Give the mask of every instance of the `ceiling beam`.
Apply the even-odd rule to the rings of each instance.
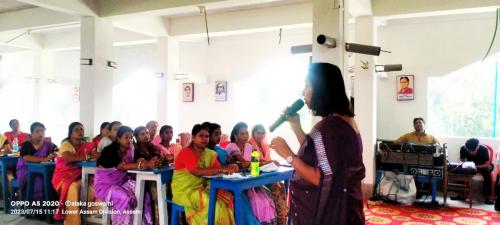
[[[372,5],[371,0],[351,0],[347,1],[348,4],[347,9],[351,17],[371,16],[373,15],[372,9]]]
[[[80,21],[80,17],[57,12],[43,8],[33,8],[11,12],[4,13],[0,13],[0,32],[21,29],[30,29],[42,27],[52,26],[64,24],[75,23]]]
[[[24,30],[11,30],[13,31],[1,32],[0,33],[0,45],[13,47],[25,49],[40,49],[41,47],[41,42],[43,41],[43,37],[41,35],[28,33]]]
[[[167,26],[162,18],[157,16],[148,16],[138,17],[136,16],[134,17],[131,16],[126,18],[115,19],[113,23],[115,27],[141,34],[146,35],[152,37],[167,36]]]
[[[381,17],[388,16],[395,17],[399,15],[412,14],[418,14],[422,13],[427,14],[432,13],[436,14],[436,12],[444,11],[448,11],[453,10],[460,14],[460,10],[470,10],[474,8],[491,8],[500,7],[500,0],[441,0],[437,1],[433,0],[373,0],[372,2],[373,12],[374,16]]]
[[[269,28],[278,29],[281,27],[305,26],[312,23],[312,3],[301,3],[299,4],[281,6],[255,9],[213,14],[207,14],[208,25],[210,35],[221,33],[228,33],[254,31]],[[175,18],[168,19],[168,32],[169,36],[176,36],[205,35],[206,29],[203,15],[196,16]]]
[[[187,7],[194,7],[198,5],[208,5],[211,3],[227,1],[228,0],[149,0],[145,1],[133,0],[95,0],[96,3],[99,9],[99,15],[102,17],[120,16],[121,15],[141,13],[151,13],[155,15],[161,15],[162,11],[174,8]]]
[[[29,4],[56,11],[73,15],[88,16],[96,16],[97,14],[96,5],[95,7],[94,1],[90,0],[17,0],[17,1]]]

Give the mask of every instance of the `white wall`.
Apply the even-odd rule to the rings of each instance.
[[[233,126],[240,121],[248,122],[250,128],[257,123],[261,123],[268,127],[277,118],[281,110],[293,102],[298,96],[281,96],[287,91],[301,93],[304,86],[304,80],[307,71],[287,71],[286,68],[294,68],[289,64],[284,66],[282,61],[287,58],[308,64],[308,55],[291,56],[290,46],[294,45],[311,44],[312,28],[293,30],[283,30],[282,43],[278,44],[279,38],[277,31],[226,37],[211,38],[211,45],[207,46],[206,40],[197,41],[185,41],[180,43],[180,72],[194,74],[198,79],[195,83],[195,102],[182,102],[182,94],[179,95],[179,129],[190,132],[192,127],[196,123],[201,123],[205,121],[217,122],[222,126],[223,132],[229,134]],[[214,97],[215,83],[218,79],[228,81],[228,102],[216,102]],[[278,130],[277,134],[284,135],[293,145],[296,150],[299,144],[290,132],[287,123]],[[261,105],[263,98],[282,97],[279,102],[274,103],[280,110],[274,111]],[[275,89],[267,93],[261,93],[261,86],[269,84],[275,85]],[[291,76],[299,76],[299,82],[291,83]],[[289,90],[291,86],[296,90]]]
[[[388,78],[380,78],[378,92],[378,138],[394,139],[405,133],[413,130],[412,121],[413,117],[422,117],[427,118],[427,78],[446,75],[482,59],[491,41],[494,29],[495,13],[490,13],[407,19],[394,21],[390,21],[384,26],[378,27],[378,43],[384,49],[391,50],[392,54],[381,53],[378,59],[378,64],[390,64],[403,63],[403,72],[391,72]],[[415,100],[398,102],[396,98],[396,81],[395,76],[401,74],[415,74]],[[462,138],[444,137],[437,137],[449,144],[450,160],[458,160],[458,147],[466,141]],[[496,43],[492,49],[490,55],[500,51],[500,44],[497,37]],[[486,140],[496,149],[500,144],[500,140]]]
[[[29,132],[29,127],[32,122],[39,121],[45,124],[47,129],[46,136],[51,136],[54,143],[58,144],[67,134],[67,128],[70,122],[79,121],[79,107],[78,96],[74,94],[74,88],[79,86],[80,76],[80,55],[79,50],[69,50],[49,52],[49,54],[36,54],[32,51],[2,54],[2,59],[0,63],[0,101],[6,103],[9,109],[0,111],[0,132],[9,131],[8,121],[13,118],[19,118],[23,132]],[[127,80],[130,76],[141,72],[141,76],[153,78],[153,58],[154,44],[115,47],[115,58],[119,68],[114,71],[114,80],[115,86]],[[137,120],[122,121],[132,127],[143,125],[149,120],[156,119],[156,105],[152,103],[150,108],[137,107],[136,116]],[[136,89],[130,90],[125,93],[117,93],[122,96],[141,96],[141,90],[147,90],[157,85],[154,79],[150,79],[147,85],[137,85]],[[124,97],[122,101],[129,105],[137,104],[133,101],[129,101]],[[149,96],[145,101],[156,101],[156,95]],[[41,77],[38,82],[24,77]],[[56,83],[51,83],[47,79],[53,79]],[[108,110],[113,110],[111,105]]]
[[[35,67],[34,53],[30,51],[28,52],[19,52],[2,54],[2,60],[0,60],[0,101],[5,105],[0,112],[0,132],[2,133],[10,130],[8,123],[11,119],[16,118],[20,120],[22,131],[29,131],[29,122],[26,120],[32,119],[33,105],[34,104],[33,91],[34,80],[29,80],[25,77],[35,77],[34,71]]]

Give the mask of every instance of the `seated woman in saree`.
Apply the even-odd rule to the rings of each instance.
[[[219,162],[223,165],[228,165],[226,164],[234,163],[231,157],[230,158],[224,148],[222,148],[219,144],[221,140],[221,136],[222,134],[220,125],[216,123],[204,122],[202,125],[207,127],[209,131],[209,142],[207,146],[207,148],[208,148],[214,151],[218,154],[218,158]]]
[[[217,154],[213,151],[206,148],[209,141],[208,128],[198,124],[192,128],[192,141],[190,145],[181,150],[175,161],[175,167],[172,184],[173,202],[184,207],[188,223],[192,225],[204,225],[208,223],[209,187],[209,181],[202,176],[210,176],[224,173],[229,174],[237,171],[237,166],[233,164],[228,166],[223,167],[217,159]],[[215,224],[220,225],[234,225],[233,203],[232,195],[226,191],[220,190],[217,194],[215,218]]]
[[[109,135],[110,131],[110,123],[108,122],[103,122],[100,127],[100,133],[92,139],[92,141],[96,147],[98,146],[102,138],[107,137]]]
[[[2,156],[8,154],[12,152],[11,146],[6,136],[2,134],[0,134],[0,156]]]
[[[97,148],[97,152],[101,154],[102,150],[116,140],[118,127],[119,128],[122,124],[118,121],[114,121],[109,124],[109,132],[107,136],[103,136],[100,140],[98,145],[96,146]]]
[[[161,153],[160,149],[150,141],[150,133],[147,128],[143,126],[138,126],[134,131],[134,136],[137,141],[134,146],[134,162],[157,161],[160,166],[163,162],[164,157]],[[151,207],[154,217],[154,224],[159,224],[158,198],[156,182],[150,181],[146,181],[145,185],[145,189],[147,193],[151,196]]]
[[[286,198],[285,187],[282,182],[278,182],[270,185],[265,185],[270,191],[276,207],[277,219],[277,225],[285,225],[287,221],[288,213],[288,208]],[[270,151],[269,146],[266,140],[266,130],[264,126],[259,124],[252,127],[251,137],[249,142],[253,147],[253,149],[257,150],[261,157],[261,162],[271,162]],[[274,161],[277,165],[280,164]]]
[[[90,157],[95,148],[92,142],[84,142],[84,126],[79,122],[74,122],[69,125],[68,136],[62,143],[59,149],[57,158],[56,159],[56,165],[52,179],[53,186],[59,196],[59,205],[54,216],[54,220],[64,220],[64,224],[75,225],[81,224],[81,217],[79,213],[70,213],[79,211],[79,206],[72,204],[65,206],[66,201],[73,203],[80,201],[81,176],[82,170],[80,166],[75,165],[75,163],[83,161]],[[92,181],[90,178],[89,183],[89,189],[93,188]],[[63,214],[63,209],[67,213]]]
[[[247,193],[252,209],[254,215],[261,224],[274,224],[277,220],[276,207],[269,190],[263,186],[258,188],[248,190]],[[242,168],[246,169],[250,164],[251,158],[251,154],[254,149],[252,145],[248,143],[249,138],[248,127],[246,123],[238,122],[233,128],[230,139],[231,143],[227,145],[226,150],[231,157],[242,165]],[[272,162],[261,161],[261,165],[267,164]]]
[[[0,156],[4,156],[8,154],[12,153],[11,146],[6,136],[2,134],[0,134]],[[14,178],[14,170],[16,169],[8,169],[7,174],[7,188],[9,191],[11,187],[10,186],[11,183]],[[3,190],[3,186],[0,182],[0,190]],[[2,200],[2,195],[0,195],[0,200]]]
[[[182,148],[181,144],[175,143],[171,143],[171,142],[173,138],[173,129],[170,125],[165,125],[160,128],[160,135],[161,141],[159,144],[159,146],[168,164],[173,163],[175,159],[174,155],[175,156],[178,155],[178,154]]]
[[[25,141],[29,140],[30,136],[28,133],[25,133],[20,130],[20,124],[18,120],[17,119],[13,119],[9,121],[9,125],[12,130],[13,131],[7,132],[5,132],[4,135],[12,146],[14,146],[16,143],[14,142],[17,142],[18,147],[20,148]]]
[[[57,151],[57,146],[50,141],[44,140],[45,128],[43,124],[38,122],[34,122],[30,127],[31,135],[31,140],[26,142],[22,145],[20,153],[20,157],[17,164],[17,180],[19,185],[19,189],[23,196],[26,196],[25,189],[27,182],[27,178],[28,168],[25,162],[31,162],[35,163],[46,162],[51,161],[55,156],[54,151]],[[35,201],[39,201],[43,200],[43,180],[41,175],[37,174],[34,177],[32,199]]]
[[[131,128],[127,126],[121,126],[117,132],[117,139],[110,145],[104,148],[100,156],[97,161],[97,167],[95,177],[95,192],[96,198],[102,199],[107,202],[111,203],[111,208],[107,209],[111,212],[111,220],[113,225],[132,224],[134,215],[131,211],[135,210],[137,206],[137,200],[135,196],[135,178],[128,174],[126,170],[137,169],[143,169],[156,168],[158,165],[156,160],[134,162],[134,153],[132,141],[133,137],[133,132]],[[153,220],[150,205],[149,195],[146,195],[145,198],[142,225],[148,225],[153,224]]]

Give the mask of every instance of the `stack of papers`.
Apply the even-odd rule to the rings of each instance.
[[[263,172],[271,172],[278,171],[279,167],[280,166],[278,166],[274,163],[268,163],[268,164],[261,166],[260,167],[260,171]]]
[[[465,161],[462,165],[463,169],[464,168],[476,169],[476,166],[474,162],[468,161],[466,163]]]
[[[226,179],[237,179],[246,178],[240,173],[235,173],[231,174],[227,174],[223,175],[223,178]]]

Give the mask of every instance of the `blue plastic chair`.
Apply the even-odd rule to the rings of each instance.
[[[185,210],[183,206],[178,205],[174,203],[172,203],[171,219],[170,224],[171,225],[178,225],[180,221],[180,214],[181,212],[185,212]]]
[[[13,179],[11,182],[10,196],[10,200],[13,201],[15,201],[15,194],[19,189],[19,185],[17,181],[17,179]],[[22,200],[21,195],[19,200]]]

